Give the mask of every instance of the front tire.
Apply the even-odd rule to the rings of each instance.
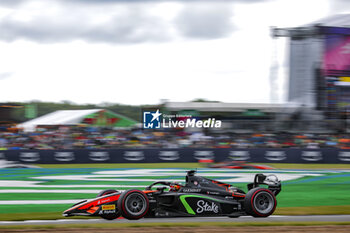
[[[145,193],[139,190],[128,190],[124,192],[123,192],[120,197],[118,201],[118,208],[120,211],[122,216],[130,220],[135,220],[139,219],[143,217],[147,214],[149,207],[149,202],[148,198]]]
[[[98,215],[102,218],[108,220],[112,220],[117,219],[121,215],[119,210],[116,206],[115,213],[109,213],[103,214],[105,213]],[[99,197],[115,193],[118,193],[118,191],[110,189],[108,190],[104,190],[100,192],[100,193],[96,196]]]
[[[275,210],[277,203],[276,199],[273,193],[269,190],[264,188],[258,187],[253,189],[252,189],[246,194],[245,201],[245,209],[246,213],[255,217],[267,217],[272,214]]]

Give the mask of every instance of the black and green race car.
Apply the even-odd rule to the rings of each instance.
[[[143,190],[139,190],[133,189],[122,192],[115,190],[104,190],[94,199],[88,200],[84,200],[74,205],[63,213],[63,216],[99,216],[103,218],[111,220],[123,216],[124,218],[136,220],[145,217],[182,217],[205,216],[220,216],[237,217],[246,215],[250,215],[256,217],[267,217],[274,212],[277,204],[276,197],[281,190],[281,183],[275,175],[256,174],[253,183],[247,184],[248,192],[247,193],[240,189],[231,185],[196,175],[196,171],[192,170],[187,172],[185,185],[174,183],[161,181],[153,183]]]

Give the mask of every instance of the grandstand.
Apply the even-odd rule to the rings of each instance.
[[[224,121],[224,130],[239,133],[252,132],[256,131],[267,132],[285,131],[295,133],[301,132],[308,133],[322,133],[339,132],[344,133],[350,131],[350,26],[350,14],[341,14],[322,19],[295,28],[272,28],[272,34],[273,38],[285,37],[289,38],[289,73],[288,98],[286,103],[282,104],[272,103],[268,104],[256,103],[230,103],[208,102],[168,102],[163,105],[164,109],[173,113],[190,113],[203,118],[213,116]],[[271,78],[276,78],[272,73]],[[275,84],[275,79],[270,81]]]
[[[319,102],[318,95],[322,95],[319,82],[327,76],[332,75],[338,71],[338,75],[345,75],[349,73],[350,69],[347,52],[345,51],[350,35],[350,14],[342,14],[325,18],[305,25],[300,27],[290,28],[272,28],[272,34],[274,38],[282,37],[286,37],[290,38],[289,46],[290,50],[289,63],[289,84],[288,101],[315,107],[325,107],[325,103]],[[329,52],[333,52],[332,56],[330,56]],[[335,51],[329,51],[335,49]]]
[[[211,102],[167,102],[162,105],[164,109],[172,114],[188,114],[198,118],[204,118],[213,117],[222,120],[223,124],[221,129],[218,131],[222,132],[249,133],[257,131],[263,132],[272,131],[274,130],[275,119],[277,119],[282,112],[294,112],[294,106],[287,107],[283,104],[265,103],[233,103]],[[287,111],[286,108],[290,109]]]
[[[340,130],[344,132],[348,132],[348,118],[350,107],[350,54],[349,50],[350,42],[350,14],[341,14],[325,18],[299,27],[291,28],[272,28],[272,34],[274,38],[285,37],[289,37],[289,77],[288,102],[307,110],[310,120],[324,120],[325,124],[320,128],[334,130]]]
[[[15,109],[17,108],[21,108],[22,106],[20,105],[8,103],[0,103],[0,131],[4,131],[6,130],[17,123],[14,119],[13,114]]]

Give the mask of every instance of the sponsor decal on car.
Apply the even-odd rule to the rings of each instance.
[[[108,214],[115,214],[116,212],[115,208],[114,210],[100,210],[99,215]]]
[[[112,205],[102,205],[102,210],[115,210],[116,208],[115,204],[110,204]]]
[[[201,192],[201,189],[191,188],[186,188],[182,189],[182,192]]]
[[[196,210],[197,213],[210,212],[218,213],[219,211],[218,205],[213,202],[207,202],[203,200],[199,200],[197,203],[198,208]]]
[[[210,195],[219,195],[220,193],[219,192],[207,191],[207,194]]]
[[[97,204],[100,205],[98,204],[102,204],[110,201],[110,198],[105,198],[107,199],[103,199],[99,200]]]
[[[203,196],[201,195],[181,195],[179,198],[188,213],[193,215],[200,214],[199,212],[195,212],[195,210],[199,208],[199,211],[201,211],[201,208],[204,208],[203,211],[213,209],[212,212],[217,213],[219,212],[214,212],[214,210],[217,211],[219,211],[219,207],[218,206],[215,202],[221,202],[221,200],[215,198]],[[200,198],[197,202],[193,202],[190,200],[186,200],[186,198]],[[201,202],[199,202],[204,200],[201,198],[208,199],[208,201],[204,201],[204,202],[209,203],[210,208],[207,208],[208,206]],[[190,207],[190,204],[186,201],[190,201],[191,205]],[[211,201],[214,201],[214,207],[213,205]],[[217,209],[216,207],[217,205]]]

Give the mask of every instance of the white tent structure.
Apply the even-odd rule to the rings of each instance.
[[[100,111],[104,109],[88,109],[86,110],[59,110],[42,116],[34,119],[30,120],[18,125],[19,128],[23,128],[23,130],[27,132],[31,131],[35,131],[35,128],[39,125],[75,125],[81,123],[81,122],[87,115],[95,113]]]

